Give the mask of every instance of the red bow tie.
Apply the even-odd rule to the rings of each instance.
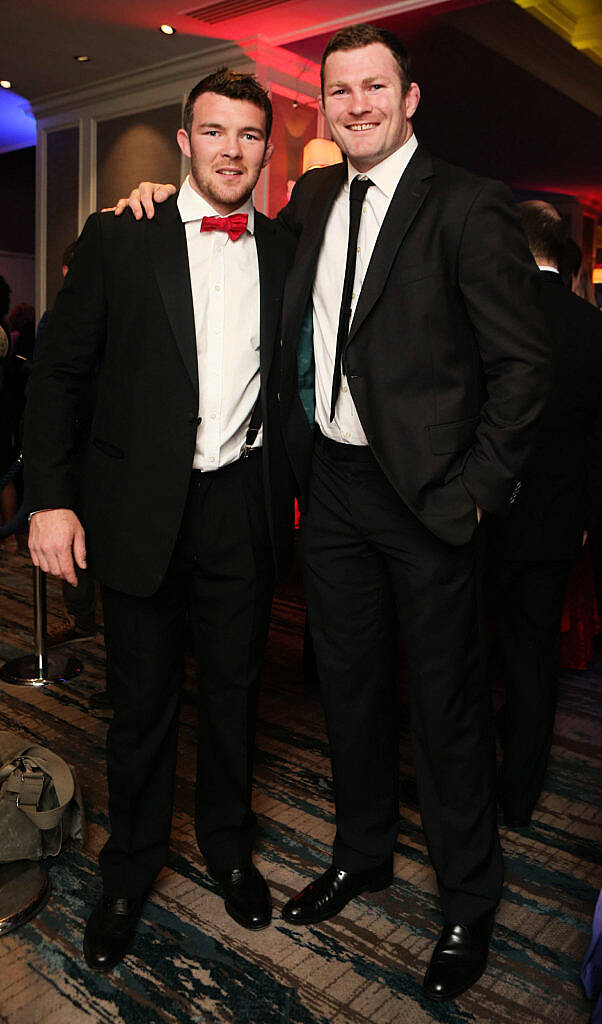
[[[248,218],[248,214],[236,214],[224,217],[202,217],[201,232],[214,230],[226,231],[232,241],[236,241],[246,230]]]

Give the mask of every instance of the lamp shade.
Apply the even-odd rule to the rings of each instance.
[[[303,153],[302,174],[313,168],[326,166],[341,163],[343,159],[341,151],[335,142],[321,138],[313,138],[304,146]]]

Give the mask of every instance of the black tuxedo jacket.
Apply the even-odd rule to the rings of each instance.
[[[475,503],[492,512],[506,507],[523,465],[548,387],[548,345],[538,304],[537,271],[515,213],[511,194],[503,185],[478,178],[433,158],[419,146],[401,179],[382,226],[362,288],[344,352],[344,366],[360,420],[376,459],[407,506],[439,537],[456,545],[468,541],[476,524]],[[297,256],[285,288],[281,403],[286,442],[303,499],[306,492],[311,448],[312,395],[311,336],[311,291],[324,230],[333,203],[347,176],[345,164],[308,172],[298,182],[280,220],[298,239]]]
[[[157,208],[155,219],[136,222],[131,215],[93,214],[85,224],[66,282],[56,301],[31,382],[25,431],[25,502],[30,510],[64,507],[78,510],[85,526],[89,563],[95,575],[110,587],[134,595],[151,595],[161,583],[174,547],[188,491],[196,438],[198,409],[198,382],[194,317],[185,232],[174,197]],[[276,397],[282,293],[292,245],[285,232],[256,212],[255,231],[260,277],[260,378],[264,430],[263,463],[268,518],[277,567],[285,569],[292,546],[292,479],[281,435]],[[97,368],[97,400],[82,475],[75,454],[76,442],[74,426],[78,397]]]
[[[602,314],[563,285],[558,274],[540,271],[543,308],[552,348],[553,385],[543,412],[533,453],[523,475],[522,489],[508,519],[489,523],[492,540],[506,558],[516,560],[554,560],[575,558],[581,547],[583,530],[595,525],[602,512]]]

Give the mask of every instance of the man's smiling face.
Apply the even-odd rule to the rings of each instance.
[[[200,94],[195,102],[190,137],[183,128],[178,131],[177,139],[181,149],[191,160],[191,186],[208,201],[218,214],[226,215],[241,206],[251,194],[263,166],[267,165],[273,150],[271,143],[266,143],[264,110],[249,101],[229,98],[215,93],[208,92]]]
[[[373,43],[367,46],[351,50],[336,50],[327,57],[324,69],[324,88],[321,107],[328,121],[332,136],[357,170],[366,172],[402,146],[412,133],[410,120],[418,105],[420,93],[417,83],[412,83],[403,96],[399,67],[391,51],[383,43]]]

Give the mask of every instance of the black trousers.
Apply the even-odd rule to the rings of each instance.
[[[390,485],[369,450],[318,440],[314,455],[309,506],[302,527],[302,549],[309,616],[322,688],[332,757],[337,827],[333,853],[334,865],[355,872],[390,860],[398,832],[399,735],[394,667],[394,626],[396,617],[402,632],[410,690],[413,750],[421,814],[431,859],[437,875],[445,919],[467,924],[495,907],[500,897],[503,869],[496,823],[495,757],[490,694],[485,668],[485,647],[477,538],[458,548],[441,542],[416,519]]]
[[[251,809],[252,765],[259,678],[269,621],[274,572],[263,490],[260,453],[211,473],[193,472],[179,535],[168,571],[158,591],[149,598],[134,597],[103,587],[108,692],[114,713],[107,740],[110,836],[99,857],[105,892],[136,897],[146,892],[167,859],[175,777],[179,700],[183,671],[183,646],[186,615],[191,623],[198,683],[198,741],[195,826],[200,850],[214,870],[230,868],[250,857],[255,833],[255,817]]]
[[[572,561],[567,559],[555,561],[515,561],[492,556],[488,566],[487,589],[497,649],[501,664],[506,697],[501,723],[503,758],[499,776],[500,797],[505,816],[529,819],[543,787],[553,733],[558,687],[562,610]]]

